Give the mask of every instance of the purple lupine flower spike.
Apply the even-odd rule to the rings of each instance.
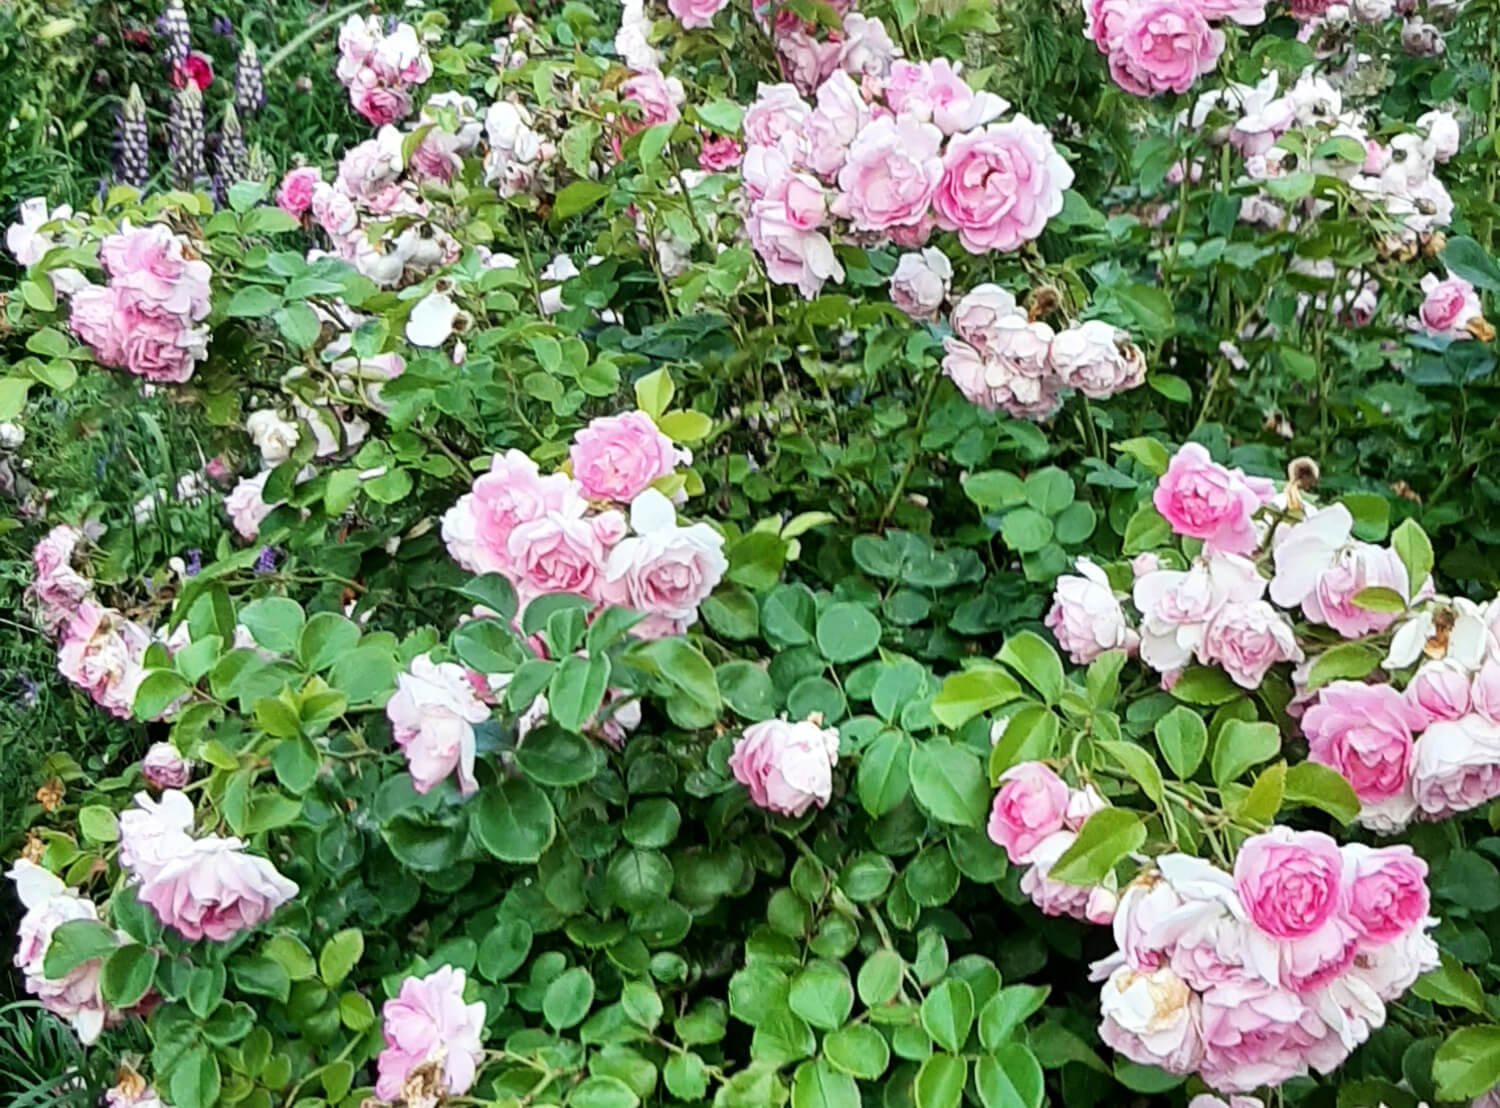
[[[149,140],[144,99],[137,85],[133,84],[117,118],[116,179],[121,183],[143,188],[149,175]]]
[[[170,109],[168,144],[174,186],[181,189],[192,189],[205,172],[204,155],[204,117],[202,95],[196,86],[190,82],[177,92]]]
[[[264,73],[258,52],[253,42],[247,38],[237,60],[234,86],[235,90],[235,104],[241,113],[253,117],[265,103]]]
[[[185,63],[191,51],[191,31],[183,0],[167,0],[167,4],[159,21],[159,25],[167,41],[167,61],[173,65],[181,65]]]

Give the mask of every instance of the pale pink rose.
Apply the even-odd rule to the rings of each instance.
[[[466,1003],[464,997],[467,980],[464,970],[444,965],[423,978],[409,977],[404,980],[397,996],[385,1002],[382,1011],[382,1034],[386,1045],[377,1058],[376,1096],[393,1103],[401,1099],[403,1088],[411,1072],[424,1064],[437,1062],[442,1079],[440,1092],[459,1097],[471,1089],[484,1054],[483,1035],[487,1011],[484,1002]]]
[[[1228,604],[1250,603],[1261,598],[1267,585],[1252,562],[1237,555],[1217,555],[1196,560],[1188,571],[1156,570],[1135,579],[1132,599],[1141,616],[1141,657],[1156,671],[1166,673],[1181,670],[1201,650],[1209,622]]]
[[[1019,114],[1008,121],[953,136],[943,156],[941,182],[932,200],[939,227],[957,232],[961,245],[971,253],[981,254],[993,251],[1012,251],[1041,234],[1048,220],[1062,210],[1064,191],[1073,183],[1073,170],[1057,151],[1049,131]]]
[[[1422,816],[1428,819],[1438,819],[1474,809],[1500,796],[1500,725],[1477,714],[1471,714],[1454,721],[1441,721],[1433,724],[1424,731],[1417,745],[1412,777],[1413,796]]]
[[[1133,651],[1139,641],[1103,570],[1086,557],[1079,557],[1074,565],[1079,575],[1062,575],[1056,581],[1052,606],[1044,621],[1075,665],[1087,665],[1101,654],[1113,650]]]
[[[757,97],[746,109],[742,124],[744,139],[748,147],[768,147],[778,149],[792,166],[800,166],[807,149],[805,130],[811,111],[795,87],[789,84],[760,84],[757,90]]]
[[[475,574],[499,572],[509,575],[514,571],[508,548],[509,537],[520,524],[541,518],[550,511],[573,516],[582,514],[583,504],[573,482],[564,474],[541,475],[534,461],[522,452],[513,449],[493,457],[489,471],[476,479],[471,489],[443,517],[442,536],[451,556],[459,565]]]
[[[72,564],[76,549],[83,539],[82,531],[67,525],[59,525],[49,530],[33,550],[32,559],[35,572],[30,589],[31,594],[40,606],[43,626],[53,634],[68,622],[91,592],[91,582],[73,568]]]
[[[869,119],[870,112],[858,85],[844,72],[836,71],[818,87],[816,94],[817,105],[801,128],[807,142],[806,161],[808,168],[827,180],[833,179],[845,162],[848,148]]]
[[[1259,541],[1253,522],[1253,515],[1275,495],[1275,485],[1267,479],[1246,476],[1239,468],[1231,469],[1214,462],[1204,447],[1196,443],[1186,443],[1173,456],[1153,495],[1153,503],[1177,534],[1203,539],[1206,546],[1225,553],[1245,554],[1254,550]]]
[[[148,629],[114,611],[86,601],[80,605],[64,629],[57,662],[59,672],[72,683],[89,694],[93,701],[119,718],[130,718],[135,694],[144,677],[143,656],[152,639]]]
[[[727,5],[728,0],[668,0],[667,6],[672,15],[676,17],[685,29],[705,28],[711,26],[715,15]]]
[[[1112,45],[1120,39],[1126,25],[1133,17],[1135,10],[1132,0],[1089,0],[1084,6],[1085,32],[1101,53],[1107,54],[1111,51]]]
[[[380,37],[365,61],[381,80],[391,84],[418,85],[425,83],[432,75],[432,63],[414,27],[410,23],[400,22],[394,29]]]
[[[1223,1092],[1248,1092],[1265,1085],[1278,1085],[1306,1070],[1301,1025],[1308,1011],[1302,1000],[1291,992],[1260,981],[1245,979],[1216,986],[1203,993],[1201,1015],[1205,1054],[1197,1070],[1208,1085]]]
[[[765,202],[758,210],[762,212],[770,211],[770,204],[779,202],[786,221],[793,228],[799,231],[809,231],[817,229],[825,223],[828,212],[828,204],[825,191],[821,183],[812,174],[794,173],[773,184]]]
[[[1090,890],[1089,898],[1084,910],[1084,921],[1098,926],[1110,926],[1118,907],[1118,895],[1114,890],[1101,886]]]
[[[1280,662],[1302,662],[1304,655],[1291,625],[1281,613],[1264,600],[1227,604],[1217,612],[1204,631],[1199,656],[1205,664],[1218,665],[1242,688],[1257,689],[1271,667]]]
[[[837,176],[841,194],[834,209],[861,231],[884,232],[896,227],[916,225],[927,215],[943,174],[943,159],[938,155],[944,136],[934,125],[886,116],[871,121],[857,135]]]
[[[1353,639],[1383,631],[1399,618],[1399,613],[1374,611],[1360,607],[1353,600],[1364,589],[1377,587],[1392,590],[1405,598],[1409,590],[1405,567],[1394,550],[1361,542],[1352,542],[1340,551],[1333,565],[1320,576],[1314,589],[1302,601],[1303,610],[1308,619],[1331,627],[1344,638]]]
[[[699,167],[706,172],[724,172],[741,165],[743,153],[739,142],[731,136],[705,136],[700,149],[699,160]]]
[[[679,633],[697,621],[699,606],[718,584],[729,567],[723,552],[723,537],[705,522],[679,526],[672,503],[656,489],[646,489],[631,503],[630,526],[635,535],[619,541],[609,553],[604,575],[606,580],[603,599],[608,603],[622,604],[649,617],[633,630],[640,637],[655,637]]]
[[[155,1089],[150,1084],[140,1084],[140,1088],[134,1087],[142,1081],[138,1076],[132,1079],[122,1076],[121,1083],[106,1090],[104,1094],[104,1108],[166,1108],[165,1103]]]
[[[1065,816],[1065,825],[1068,830],[1079,831],[1090,817],[1109,806],[1102,796],[1092,784],[1086,784],[1081,788],[1070,790]]]
[[[1018,309],[1013,295],[996,284],[982,284],[970,290],[955,304],[950,315],[950,322],[955,335],[982,354],[993,352],[999,346],[1000,322],[1023,314]]]
[[[1091,320],[1067,328],[1054,336],[1049,353],[1050,361],[1062,384],[1092,398],[1102,399],[1144,384],[1146,370],[1143,352],[1131,342],[1128,334],[1098,320]]]
[[[1190,855],[1170,854],[1156,859],[1156,873],[1139,878],[1126,889],[1114,922],[1115,940],[1127,964],[1148,971],[1166,964],[1198,991],[1241,976],[1246,959],[1248,927],[1230,876],[1212,864]]]
[[[1187,1108],[1264,1108],[1264,1104],[1259,1098],[1250,1096],[1231,1096],[1227,1100],[1211,1094],[1206,1093],[1195,1096],[1188,1104]]]
[[[811,95],[823,79],[836,69],[838,62],[838,44],[820,40],[807,30],[797,27],[775,38],[775,53],[781,75],[803,95]]]
[[[1491,654],[1473,676],[1469,691],[1472,710],[1492,722],[1500,723],[1500,660]],[[1440,662],[1427,660],[1414,678],[1408,692],[1416,685],[1422,671],[1440,664],[1451,664],[1446,658]],[[1461,718],[1465,711],[1445,718]]]
[[[141,767],[143,776],[149,785],[157,789],[181,789],[191,780],[191,766],[170,742],[158,742],[151,745],[142,760]]]
[[[1407,991],[1421,975],[1440,966],[1440,955],[1435,943],[1423,926],[1414,928],[1392,942],[1357,955],[1349,976],[1371,990],[1383,1001],[1394,1001]]]
[[[121,293],[119,323],[122,327],[119,367],[157,383],[182,383],[190,379],[197,363],[207,356],[208,334],[207,329],[187,327],[179,317],[142,310],[124,299],[128,294]]]
[[[620,88],[620,97],[623,102],[634,104],[639,110],[638,116],[631,120],[631,129],[642,129],[661,124],[676,122],[681,117],[680,106],[686,97],[683,87],[677,77],[665,77],[658,69],[634,73]]]
[[[925,247],[936,228],[936,218],[929,212],[914,224],[891,228],[889,232],[889,237],[892,244],[904,250],[916,250]]]
[[[1362,803],[1376,804],[1406,791],[1413,754],[1413,730],[1422,726],[1422,717],[1402,694],[1389,685],[1372,685],[1350,681],[1336,681],[1319,690],[1316,703],[1305,712],[1301,723],[1309,744],[1309,760],[1334,769],[1348,780]]]
[[[186,243],[163,224],[152,224],[132,230],[127,223],[122,232],[106,237],[100,244],[100,260],[110,275],[110,286],[120,292],[122,302],[146,312],[169,314],[186,322],[196,322],[206,317],[210,309],[210,269],[206,262],[185,256]]]
[[[168,788],[157,800],[144,791],[134,795],[134,806],[122,812],[119,817],[120,841],[119,861],[123,869],[139,884],[151,880],[172,861],[190,852],[194,840],[191,834],[195,817],[194,806],[186,794],[175,788]]]
[[[935,123],[946,136],[973,130],[993,121],[1008,109],[1008,103],[994,94],[974,90],[960,75],[962,64],[938,58],[928,62],[913,63],[901,61],[893,63],[886,89],[886,101],[892,111]]]
[[[839,737],[836,728],[823,728],[812,719],[794,723],[778,719],[765,721],[748,726],[736,742],[728,763],[734,778],[746,787],[754,804],[781,815],[799,819],[811,806],[824,807],[832,796],[832,768],[837,764]]]
[[[768,278],[778,284],[795,284],[806,299],[815,299],[826,281],[842,282],[845,272],[834,253],[831,242],[821,231],[799,228],[788,215],[785,204],[779,201],[761,200],[753,203],[747,229],[751,242],[765,267]]]
[[[1430,159],[1439,163],[1445,163],[1458,154],[1461,143],[1461,131],[1457,120],[1451,111],[1433,109],[1417,118],[1416,127],[1424,137],[1424,150]]]
[[[851,75],[881,77],[890,71],[893,60],[901,54],[900,48],[896,46],[880,19],[852,11],[843,16],[843,33],[835,58],[835,65]]]
[[[629,502],[657,480],[671,475],[680,459],[679,451],[645,412],[629,411],[616,416],[598,417],[576,433],[570,455],[574,477],[583,495],[591,499]]]
[[[919,252],[904,253],[899,259],[890,281],[890,295],[893,304],[914,320],[935,320],[948,293],[953,271],[950,262],[942,252],[934,248],[926,248]]]
[[[1427,884],[1428,865],[1405,845],[1374,848],[1351,842],[1343,847],[1345,900],[1341,914],[1358,933],[1365,949],[1382,946],[1423,925],[1428,915],[1430,900]]]
[[[476,748],[475,726],[490,719],[490,709],[477,698],[462,666],[451,663],[434,663],[429,655],[414,657],[408,671],[398,676],[395,693],[386,704],[386,714],[391,723],[393,738],[405,753],[416,792],[425,793],[456,772],[461,794],[470,796],[478,787],[473,773]]]
[[[368,16],[350,15],[341,26],[337,41],[340,57],[336,72],[341,82],[347,85],[359,68],[365,65],[374,52],[383,34],[382,22],[379,16],[372,15]]]
[[[1323,833],[1278,827],[1250,838],[1241,847],[1235,859],[1234,876],[1236,890],[1249,918],[1262,933],[1278,940],[1293,940],[1310,936],[1335,917],[1340,905],[1343,861],[1336,843]]]
[[[318,167],[306,166],[292,169],[284,176],[276,196],[276,203],[282,210],[295,217],[299,218],[310,210],[315,186],[322,182],[322,173]]]
[[[539,517],[518,524],[507,539],[505,556],[510,568],[511,579],[523,607],[539,596],[562,593],[596,598],[603,589],[605,561],[609,552],[601,538],[601,534],[580,511],[549,511]]]
[[[1445,279],[1439,279],[1434,273],[1422,276],[1421,283],[1424,299],[1419,312],[1419,324],[1429,335],[1459,339],[1473,338],[1466,325],[1472,320],[1482,318],[1482,309],[1478,295],[1473,285],[1461,277],[1450,275]]]
[[[1166,91],[1184,93],[1200,76],[1214,70],[1226,43],[1222,32],[1212,27],[1193,0],[1140,0],[1130,5],[1124,18],[1112,25],[1107,52],[1111,75],[1123,89],[1139,96],[1153,96]]]
[[[1316,992],[1336,981],[1352,966],[1359,948],[1359,936],[1350,924],[1341,918],[1335,917],[1313,933],[1295,940],[1276,944],[1279,964],[1278,978],[1283,987],[1301,996]]]
[[[1213,22],[1226,19],[1242,26],[1257,26],[1263,23],[1266,17],[1267,0],[1197,0],[1199,9],[1207,20]]]
[[[69,325],[78,338],[91,348],[97,361],[103,365],[118,368],[124,366],[124,331],[121,318],[124,312],[118,292],[114,288],[89,284],[75,294],[71,302]]]
[[[971,402],[990,410],[1001,408],[1016,418],[1042,419],[1054,412],[1060,403],[1055,377],[1051,374],[1046,358],[1053,334],[1051,328],[1042,322],[1029,323],[1023,314],[999,318],[988,335],[990,350],[984,354],[958,339],[946,338],[943,370]]]
[[[138,888],[139,900],[153,908],[161,922],[192,942],[203,938],[222,943],[240,932],[268,921],[279,907],[296,896],[299,886],[284,877],[268,859],[244,853],[241,840],[210,835],[190,842],[189,848],[169,861]]]
[[[1203,1055],[1199,999],[1192,989],[1167,966],[1146,973],[1123,965],[1114,971],[1102,987],[1100,1003],[1101,1019],[1100,1038],[1115,1051],[1139,1064],[1155,1066],[1177,1075],[1194,1071]]]
[[[18,948],[12,964],[23,973],[26,991],[37,998],[43,1008],[71,1022],[81,1041],[87,1046],[96,1040],[105,1026],[119,1022],[121,1014],[109,1008],[102,996],[99,982],[102,959],[92,959],[75,967],[60,978],[49,978],[45,971],[45,956],[56,929],[66,923],[82,920],[98,921],[97,906],[42,867],[21,857],[7,874],[25,911],[17,927]]]
[[[267,503],[264,499],[264,488],[271,471],[266,470],[252,478],[242,478],[225,501],[225,507],[236,531],[243,539],[252,540],[258,535],[261,524],[278,505]]]
[[[1152,573],[1156,572],[1162,568],[1160,558],[1155,552],[1145,552],[1134,557],[1130,562],[1133,578],[1140,578]]]
[[[330,184],[319,181],[314,185],[310,209],[314,220],[320,228],[337,242],[353,234],[358,227],[358,214],[353,199]]]
[[[1405,694],[1409,702],[1420,717],[1419,729],[1437,722],[1457,720],[1469,712],[1471,704],[1471,684],[1468,672],[1455,663],[1445,659],[1424,661],[1407,686]],[[1488,670],[1493,673],[1493,680],[1487,683],[1487,688],[1492,688],[1496,695],[1493,707],[1500,710],[1500,667],[1488,662],[1481,669],[1481,676]],[[1490,711],[1481,710],[1481,714],[1493,718]]]
[[[359,200],[367,200],[380,194],[398,179],[403,170],[402,151],[402,136],[394,127],[383,126],[378,136],[355,145],[346,152],[340,162],[334,186],[349,196]],[[312,190],[316,182],[308,184],[310,206]]]
[[[1076,833],[1069,830],[1060,830],[1046,837],[1030,851],[1030,866],[1021,877],[1020,888],[1044,914],[1052,916],[1067,916],[1086,921],[1091,889],[1062,883],[1049,878],[1050,871],[1076,840]]]
[[[349,87],[351,102],[356,111],[374,126],[383,126],[393,124],[411,114],[414,100],[406,88],[398,85],[394,86],[382,83],[373,70],[368,68],[361,71]]]
[[[988,822],[988,833],[991,840],[1004,848],[1012,864],[1027,864],[1042,841],[1065,828],[1064,820],[1069,798],[1068,787],[1054,771],[1043,763],[1032,761],[1011,767],[1001,777]]]

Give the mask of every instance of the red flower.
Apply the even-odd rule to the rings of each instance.
[[[174,63],[171,75],[171,84],[178,89],[184,88],[189,80],[201,91],[207,89],[214,79],[211,61],[207,56],[193,51],[183,63]]]

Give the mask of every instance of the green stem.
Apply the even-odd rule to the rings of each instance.
[[[329,26],[341,22],[350,15],[362,11],[367,5],[363,2],[356,2],[329,13],[322,18],[314,22],[283,46],[272,54],[263,62],[262,71],[267,76],[283,61],[302,46],[314,38]]]
[[[935,367],[927,389],[923,397],[915,429],[911,454],[880,516],[876,530],[882,532],[905,490],[921,452],[921,441],[924,433],[932,399],[943,376],[940,368]]]

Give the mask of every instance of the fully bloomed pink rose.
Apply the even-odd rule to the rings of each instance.
[[[882,78],[890,71],[893,61],[901,53],[880,19],[852,11],[844,15],[841,36],[836,42],[833,63],[847,73],[860,77]]]
[[[508,549],[509,536],[520,524],[537,519],[549,512],[581,515],[582,505],[573,503],[580,497],[572,481],[564,474],[541,475],[535,462],[523,452],[514,449],[493,457],[489,471],[475,480],[470,492],[464,496],[442,518],[442,536],[451,556],[460,566],[476,574],[499,572],[510,575],[513,564]]]
[[[1413,763],[1412,788],[1417,807],[1426,819],[1439,819],[1474,809],[1500,796],[1500,725],[1477,714],[1469,714],[1457,720],[1435,722],[1422,733]]]
[[[1360,607],[1353,599],[1366,588],[1386,588],[1406,597],[1409,590],[1407,573],[1399,557],[1393,549],[1355,541],[1343,548],[1332,565],[1319,578],[1313,590],[1302,601],[1303,611],[1310,620],[1330,626],[1344,638],[1353,639],[1383,631],[1399,618],[1399,613],[1375,611]]]
[[[862,129],[848,149],[847,158],[837,177],[841,194],[835,204],[835,211],[849,219],[858,231],[887,232],[893,228],[918,224],[928,213],[944,169],[939,152],[944,136],[934,125],[886,116],[873,120]]]
[[[1239,468],[1231,469],[1214,462],[1204,447],[1196,443],[1186,443],[1174,454],[1153,495],[1153,504],[1177,534],[1202,539],[1206,545],[1220,552],[1246,554],[1254,550],[1259,541],[1253,523],[1253,514],[1271,500],[1275,491],[1274,483],[1266,479],[1246,476]]]
[[[1316,703],[1303,715],[1302,726],[1308,740],[1310,760],[1336,770],[1349,781],[1362,804],[1377,804],[1406,791],[1413,755],[1413,730],[1423,725],[1422,715],[1413,709],[1408,699],[1390,685],[1373,685],[1349,681],[1336,681],[1319,690]]]
[[[894,112],[933,122],[947,136],[973,130],[993,121],[1009,107],[1005,100],[988,92],[974,90],[959,74],[963,65],[941,58],[927,62],[894,62],[886,88],[886,102]]]
[[[1064,386],[1075,389],[1091,398],[1102,399],[1144,384],[1146,369],[1144,355],[1130,340],[1129,335],[1102,321],[1091,320],[1066,328],[1054,337],[1049,352],[1050,363]]]
[[[119,861],[123,869],[137,882],[143,883],[152,879],[170,862],[190,852],[194,840],[191,834],[196,813],[191,799],[177,788],[164,790],[159,799],[154,799],[146,792],[136,793],[132,807],[122,812],[119,817],[120,840]]]
[[[277,192],[276,202],[280,209],[299,219],[310,210],[316,185],[322,182],[322,173],[320,168],[313,166],[304,166],[292,169],[284,176]]]
[[[1428,865],[1406,845],[1377,848],[1351,842],[1343,847],[1345,900],[1342,915],[1358,933],[1367,949],[1382,946],[1423,925],[1428,915],[1430,896],[1427,885]]]
[[[1076,562],[1077,575],[1062,575],[1056,580],[1053,604],[1044,621],[1075,665],[1087,665],[1101,654],[1113,650],[1134,651],[1139,638],[1131,627],[1104,571],[1086,557],[1080,557]]]
[[[1473,337],[1466,327],[1470,321],[1482,317],[1481,303],[1473,285],[1465,279],[1450,274],[1446,279],[1440,279],[1434,274],[1426,274],[1421,281],[1424,298],[1418,317],[1422,328],[1430,335],[1459,339],[1467,339]]]
[[[1471,679],[1467,671],[1456,663],[1446,659],[1424,661],[1406,687],[1405,694],[1412,707],[1420,717],[1419,727],[1424,728],[1436,722],[1457,720],[1469,712],[1471,704]],[[1500,681],[1496,690],[1500,693]]]
[[[816,94],[817,104],[801,129],[807,140],[806,160],[808,168],[826,180],[832,180],[846,161],[847,150],[869,119],[870,111],[858,85],[844,71],[836,71],[818,87]]]
[[[775,52],[781,75],[802,94],[811,95],[823,79],[837,68],[839,49],[838,44],[821,40],[804,28],[798,27],[775,37]]]
[[[487,1012],[484,1002],[464,1003],[467,980],[464,970],[444,965],[424,978],[409,977],[404,980],[397,996],[385,1002],[382,1011],[382,1033],[386,1045],[378,1057],[376,1095],[388,1102],[400,1101],[404,1085],[412,1071],[425,1064],[439,1062],[443,1092],[451,1096],[461,1096],[471,1088],[484,1053],[483,1032]]]
[[[731,136],[705,136],[700,149],[699,160],[699,167],[706,172],[724,172],[740,165],[743,157],[743,151],[738,141]]]
[[[190,379],[196,366],[207,354],[208,334],[205,329],[185,326],[179,317],[144,310],[128,300],[128,294],[120,293],[120,321],[124,324],[121,336],[121,367],[150,381],[161,383],[183,383]]]
[[[1088,918],[1091,889],[1063,883],[1050,878],[1050,872],[1057,862],[1077,840],[1075,831],[1065,829],[1053,833],[1042,840],[1030,853],[1030,866],[1022,876],[1019,887],[1044,915],[1066,916],[1081,920]]]
[[[50,530],[33,549],[32,559],[35,572],[30,591],[42,609],[42,621],[47,630],[54,633],[68,622],[92,590],[90,582],[73,568],[72,563],[76,549],[83,539],[82,531],[67,525],[58,525]]]
[[[746,226],[752,244],[765,267],[768,278],[775,283],[796,285],[806,299],[815,299],[827,281],[841,282],[846,274],[829,240],[821,231],[799,227],[782,201],[762,200],[754,203]]]
[[[901,255],[890,282],[890,292],[892,303],[914,320],[935,320],[947,296],[952,276],[952,267],[946,256],[933,247]]]
[[[127,225],[125,229],[104,239],[100,246],[100,259],[109,273],[111,287],[121,290],[125,302],[143,309],[166,313],[194,322],[206,317],[210,309],[210,268],[204,261],[185,257],[185,242],[160,223],[133,229]]]
[[[1106,52],[1112,77],[1125,90],[1139,96],[1153,96],[1165,91],[1184,92],[1202,75],[1213,71],[1225,44],[1224,34],[1210,25],[1195,0],[1130,0],[1120,18],[1109,21]]]
[[[1299,832],[1280,825],[1245,841],[1235,859],[1234,885],[1249,919],[1264,934],[1278,940],[1295,940],[1312,935],[1334,918],[1340,907],[1343,861],[1336,843],[1323,833],[1307,831]]]
[[[741,126],[747,146],[778,149],[792,166],[801,165],[807,149],[805,130],[811,111],[794,86],[784,83],[758,86],[756,99],[746,109]]]
[[[1284,616],[1263,599],[1244,603],[1230,603],[1221,608],[1207,624],[1199,650],[1200,660],[1207,664],[1219,665],[1241,688],[1257,689],[1271,667],[1280,662],[1301,662],[1304,656],[1293,629]]]
[[[121,322],[123,311],[119,293],[111,287],[89,284],[72,297],[69,324],[74,333],[91,348],[97,361],[106,366],[121,368],[124,364],[124,337]]]
[[[1133,588],[1133,601],[1141,616],[1141,658],[1159,672],[1167,673],[1181,670],[1201,650],[1209,623],[1226,605],[1255,602],[1265,593],[1266,584],[1253,562],[1237,555],[1217,554],[1197,559],[1187,571],[1155,569],[1136,578]]]
[[[1070,795],[1066,783],[1046,764],[1033,761],[1011,767],[1001,777],[998,791],[994,799],[988,823],[988,833],[991,840],[1004,848],[1011,862],[1018,865],[1029,863],[1036,849],[1044,839],[1064,829],[1066,811]]]
[[[668,0],[668,9],[679,21],[685,29],[705,28],[711,26],[715,15],[727,5],[728,0]]]
[[[645,412],[629,411],[616,416],[598,417],[576,433],[570,455],[574,475],[584,496],[593,499],[629,502],[657,480],[672,474],[679,459],[679,451]]]
[[[238,534],[247,541],[257,537],[261,524],[278,505],[265,502],[264,488],[271,471],[266,470],[252,478],[242,478],[225,500],[225,507]]]
[[[284,877],[268,859],[244,853],[241,840],[212,835],[191,841],[189,848],[172,859],[138,888],[139,900],[152,907],[161,922],[191,941],[207,938],[216,942],[226,941],[236,934],[268,920],[280,906],[296,896],[299,886]]]
[[[1002,321],[1025,315],[1018,310],[1013,294],[998,285],[982,284],[971,289],[955,304],[950,315],[950,323],[956,336],[981,353],[990,353],[998,347]]]
[[[349,87],[351,101],[356,111],[368,121],[377,127],[393,124],[410,115],[413,107],[412,95],[403,87],[387,85],[380,82],[370,70],[364,70]]]
[[[1073,171],[1057,151],[1047,129],[1018,114],[1008,121],[953,136],[942,159],[941,181],[932,200],[939,227],[957,232],[961,245],[972,254],[994,251],[1011,251],[1040,236],[1048,220],[1062,210],[1063,192],[1073,183]]]
[[[506,556],[510,569],[510,577],[523,607],[538,596],[562,593],[593,597],[602,592],[605,562],[609,553],[603,534],[581,510],[549,511],[537,518],[519,524],[509,535],[506,545]]]
[[[1208,1085],[1223,1092],[1248,1092],[1265,1085],[1278,1085],[1306,1070],[1301,1022],[1308,1012],[1305,1004],[1297,995],[1271,984],[1247,978],[1216,986],[1203,993],[1201,1013],[1204,1053],[1197,1070]]]
[[[653,637],[679,633],[697,621],[699,606],[719,583],[729,566],[723,552],[723,537],[705,522],[679,526],[673,504],[657,489],[647,489],[633,500],[630,512],[631,536],[620,541],[608,554],[603,595],[604,602],[624,605],[648,617],[634,629],[638,636]]]
[[[92,1045],[107,1024],[118,1022],[120,1014],[109,1008],[102,996],[99,979],[103,959],[95,958],[80,964],[61,977],[48,977],[45,968],[45,957],[55,931],[64,924],[81,920],[98,921],[97,906],[44,868],[22,857],[7,874],[25,911],[17,928],[18,947],[12,964],[23,973],[26,991],[37,998],[43,1008],[71,1022],[83,1043]]]
[[[1394,1001],[1409,989],[1422,974],[1438,967],[1441,957],[1435,943],[1423,926],[1414,928],[1392,942],[1360,953],[1350,971],[1350,976],[1372,991],[1383,1001]]]
[[[794,723],[783,720],[768,720],[747,727],[735,745],[728,764],[734,778],[746,787],[754,804],[775,813],[797,819],[813,806],[824,807],[832,795],[832,770],[837,761],[839,738],[836,728],[823,728],[811,719]]]
[[[391,723],[393,738],[405,753],[416,792],[426,793],[456,772],[462,795],[471,795],[477,788],[474,772],[476,746],[475,725],[490,719],[490,709],[477,697],[463,667],[450,663],[434,663],[429,655],[414,657],[409,670],[398,676],[396,691],[387,703],[386,714]]]
[[[1152,1065],[1176,1074],[1193,1072],[1203,1055],[1199,996],[1167,966],[1146,972],[1122,965],[1108,979],[1101,990],[1101,1039],[1118,1053],[1143,1065]]]
[[[72,683],[88,693],[95,702],[119,718],[130,718],[135,694],[144,676],[144,654],[152,639],[148,629],[114,611],[86,601],[81,604],[65,627],[57,659],[58,671]]]
[[[631,124],[632,129],[642,129],[661,124],[675,122],[681,117],[680,106],[686,97],[681,83],[676,77],[665,77],[658,69],[634,73],[620,88],[620,97],[622,101],[636,105],[640,114]]]

